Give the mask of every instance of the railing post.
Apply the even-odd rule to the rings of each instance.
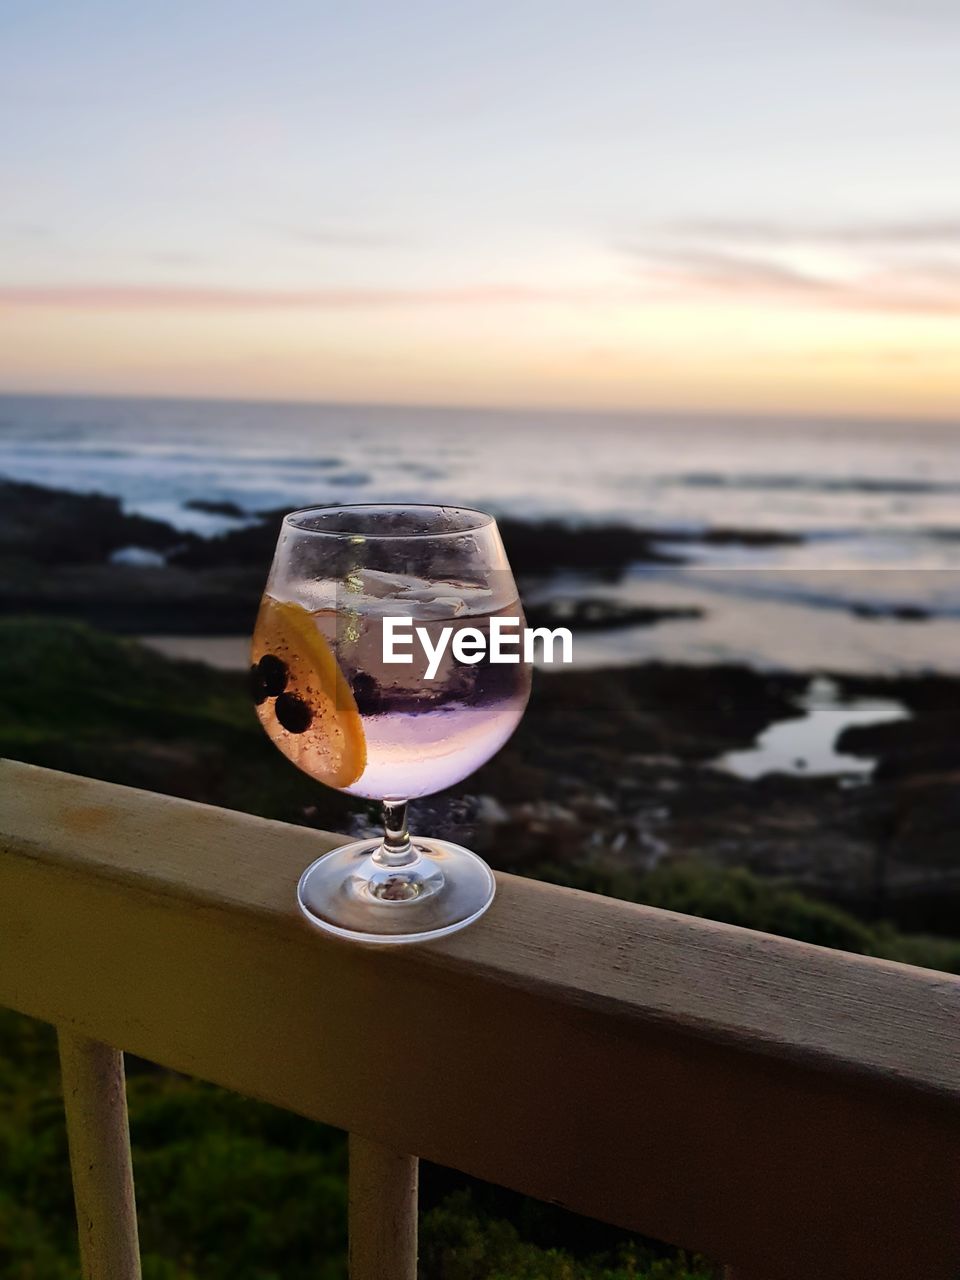
[[[107,1045],[59,1027],[58,1032],[62,1082],[79,1239],[83,1280],[140,1280],[141,1273],[122,1053]]]
[[[417,1200],[418,1162],[416,1157],[399,1154],[367,1139],[351,1134],[349,1141],[349,1280],[416,1280],[417,1264]]]

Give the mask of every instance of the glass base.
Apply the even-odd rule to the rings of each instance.
[[[333,850],[310,865],[300,878],[297,895],[300,908],[313,924],[336,935],[370,943],[411,943],[445,936],[472,923],[485,912],[494,898],[495,882],[491,870],[476,854],[444,840],[416,838],[411,842],[417,858],[404,866],[388,866],[372,857],[381,846],[380,838],[353,842]]]

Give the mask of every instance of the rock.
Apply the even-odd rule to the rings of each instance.
[[[498,825],[510,821],[510,815],[500,802],[495,797],[488,795],[481,795],[476,798],[475,805],[475,816],[477,822],[487,825]]]
[[[697,619],[703,617],[703,610],[693,607],[627,606],[613,600],[595,597],[576,598],[565,596],[524,606],[527,624],[532,627],[551,627],[566,626],[574,632],[608,630],[630,627],[649,626],[668,621]]]
[[[769,723],[795,715],[795,698],[807,687],[807,678],[721,666],[699,668],[646,664],[630,669],[557,673],[539,682],[527,716],[510,744],[472,780],[504,805],[510,821],[500,824],[488,854],[504,869],[538,874],[537,866],[574,868],[602,855],[611,872],[692,858],[723,868],[745,866],[761,876],[778,878],[864,914],[880,914],[919,930],[936,920],[948,932],[960,906],[960,765],[924,783],[910,762],[948,763],[960,683],[945,677],[858,680],[834,677],[844,696],[872,696],[902,701],[914,711],[915,719],[850,730],[856,746],[891,763],[895,746],[901,774],[846,787],[842,778],[772,775],[750,783],[707,767],[723,750],[750,745]]]
[[[569,808],[554,801],[544,799],[542,800],[530,801],[516,807],[515,814],[523,819],[544,824],[559,823],[574,823],[578,821],[577,815]]]
[[[504,516],[497,521],[515,575],[521,576],[548,575],[567,570],[583,570],[618,575],[632,563],[680,563],[682,558],[656,549],[657,534],[618,524],[572,525],[556,520],[530,522]]]
[[[95,493],[74,493],[0,478],[0,554],[22,558],[46,566],[101,564],[122,548],[135,547],[165,553],[171,552],[192,539],[164,522],[124,513],[118,499]]]
[[[281,524],[285,511],[275,511],[261,514],[258,522],[206,539],[195,538],[186,543],[171,558],[171,562],[181,567],[191,569],[218,567],[240,567],[256,564],[264,580],[273,557]]]
[[[848,728],[838,737],[837,750],[876,759],[873,777],[878,782],[960,770],[960,734],[958,730],[957,694],[953,693],[952,701],[929,710],[919,709],[908,719]]]
[[[246,520],[250,514],[233,501],[227,500],[190,499],[183,503],[184,509],[232,519]]]
[[[805,541],[801,535],[790,532],[760,529],[740,529],[725,527],[713,527],[698,533],[683,533],[678,536],[671,535],[671,541],[692,541],[721,546],[765,547],[797,545]]]
[[[856,616],[870,620],[888,620],[909,622],[924,621],[933,616],[930,610],[920,606],[891,604],[882,604],[863,602],[857,602],[850,606],[851,612]]]

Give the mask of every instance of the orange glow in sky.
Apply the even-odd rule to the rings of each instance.
[[[842,0],[827,8],[754,0],[736,6],[615,3],[463,6],[282,5],[286,18],[222,0],[155,13],[109,1],[97,6],[24,6],[7,21],[0,70],[12,126],[0,134],[0,390],[504,405],[883,414],[960,419],[960,211],[952,149],[960,124],[955,78],[960,9],[931,0]]]

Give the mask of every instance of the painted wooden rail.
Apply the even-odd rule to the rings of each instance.
[[[423,1157],[722,1260],[739,1280],[953,1280],[960,1274],[960,978],[844,954],[504,875],[492,910],[475,927],[431,945],[375,949],[329,939],[310,929],[293,904],[297,874],[336,837],[10,762],[0,763],[0,1003],[53,1023],[59,1031],[83,1263],[88,1280],[136,1278],[136,1233],[120,1052],[124,1050],[347,1130],[351,1136],[350,1249],[354,1280],[413,1280],[416,1263],[416,1157]],[[397,1106],[394,1085],[401,1081],[425,1099],[423,1107]]]

